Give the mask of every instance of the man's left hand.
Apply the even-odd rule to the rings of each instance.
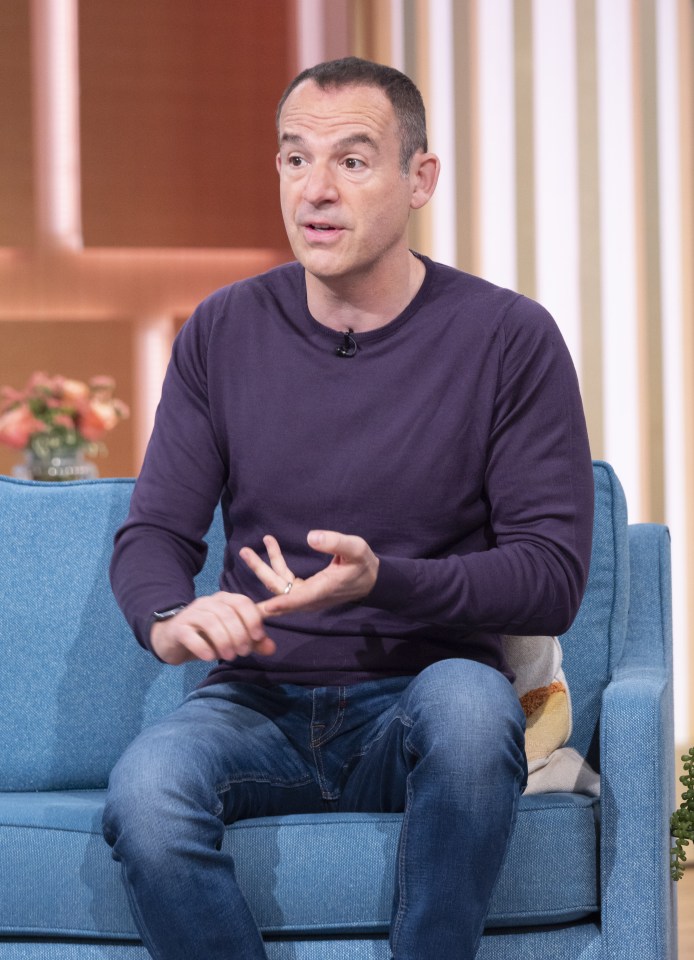
[[[275,596],[258,604],[263,617],[272,617],[295,611],[319,611],[338,605],[363,599],[372,590],[377,578],[379,560],[363,538],[331,531],[315,530],[308,534],[308,543],[316,551],[333,556],[328,566],[306,580],[293,576],[286,563],[277,540],[269,535],[263,538],[267,550],[269,563],[265,562],[255,551],[247,547],[242,548],[239,555],[266,587]]]

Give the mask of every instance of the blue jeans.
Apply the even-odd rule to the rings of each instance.
[[[351,811],[403,812],[390,943],[394,960],[471,960],[476,953],[493,888],[506,850],[526,776],[523,712],[511,684],[495,669],[461,658],[435,663],[415,677],[384,679],[351,686],[309,688],[287,685],[267,689],[248,684],[225,683],[194,691],[172,715],[146,730],[132,743],[112,772],[104,820],[104,834],[121,866],[132,912],[143,941],[154,960],[266,960],[262,939],[236,882],[232,860],[221,848],[225,825],[243,818],[292,813]]]

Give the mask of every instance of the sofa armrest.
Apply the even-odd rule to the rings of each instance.
[[[674,803],[674,742],[672,692],[672,644],[669,535],[663,526],[645,524],[630,527],[630,597],[627,633],[623,656],[603,694],[600,725],[601,790],[601,895],[603,929],[610,958],[632,958],[636,948],[640,955],[667,960],[676,948],[674,893],[669,871],[669,821]]]

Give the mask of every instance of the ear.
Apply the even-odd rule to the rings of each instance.
[[[438,180],[440,169],[440,160],[434,153],[417,152],[412,159],[410,167],[410,179],[412,186],[410,206],[414,210],[419,209],[427,203],[433,194]]]
[[[278,173],[281,173],[281,154],[278,152],[276,156],[276,168]]]

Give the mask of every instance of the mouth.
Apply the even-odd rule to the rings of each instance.
[[[302,224],[302,228],[308,238],[315,240],[328,240],[337,236],[342,232],[342,228],[326,222],[307,221]]]

